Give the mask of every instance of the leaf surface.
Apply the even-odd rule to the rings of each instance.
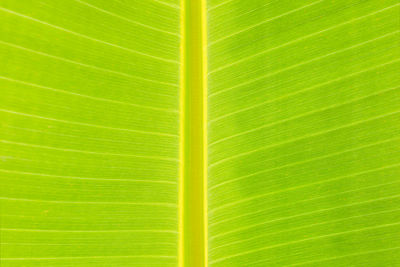
[[[399,1],[317,1],[210,0],[208,4],[209,104],[209,189],[209,259],[212,266],[399,266],[400,196],[400,77],[398,73],[400,65],[400,48]]]
[[[1,187],[1,266],[176,266],[178,245],[179,93],[179,1],[155,0],[111,1],[78,0],[58,1],[5,1],[0,2],[0,75],[1,161],[0,165]]]
[[[195,89],[207,90],[208,115],[207,130],[208,186],[208,199],[189,201],[208,202],[208,265],[213,266],[400,266],[400,106],[400,5],[398,0],[337,0],[207,0],[207,87]],[[201,85],[200,77],[182,77],[182,64],[194,73],[185,60],[198,57],[182,53],[182,43],[194,45],[188,51],[204,52],[196,44],[196,34],[181,36],[182,27],[185,23],[180,0],[41,0],[1,0],[0,5],[0,214],[0,266],[178,266],[181,255],[182,215],[181,190],[183,164],[193,171],[188,158],[182,159],[182,128],[189,129],[182,118],[190,118],[189,107],[182,108],[182,99],[184,78],[189,78]],[[206,135],[187,132],[201,138]],[[200,150],[201,144],[191,146]]]

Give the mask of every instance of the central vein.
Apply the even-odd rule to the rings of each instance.
[[[180,267],[202,267],[207,266],[207,175],[207,56],[206,11],[206,0],[181,0],[181,84],[180,88],[181,94],[181,148],[180,203],[180,231],[179,263]]]

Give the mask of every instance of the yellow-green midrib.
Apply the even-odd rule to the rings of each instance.
[[[180,266],[208,266],[207,253],[207,193],[206,189],[207,181],[207,85],[206,69],[207,67],[206,48],[206,5],[205,1],[193,1],[185,0],[182,5],[184,8],[182,15],[183,36],[182,41],[182,94],[181,98],[182,104],[182,115],[181,119],[182,139],[182,159],[181,166],[182,170],[181,221],[182,229]]]

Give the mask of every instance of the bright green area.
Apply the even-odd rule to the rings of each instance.
[[[344,266],[400,266],[400,4],[398,0],[208,0],[208,138],[209,266]],[[180,125],[180,8],[178,0],[1,0],[0,8],[0,265],[6,267],[35,266],[178,266],[178,223]],[[202,202],[199,194],[186,205]],[[202,157],[194,149],[191,157],[200,161]],[[189,132],[194,136],[200,140],[202,132]],[[189,167],[188,172],[196,173],[196,167]],[[196,76],[198,87],[203,80]],[[202,148],[198,142],[191,147]]]
[[[0,5],[0,147],[1,267],[43,266],[176,266],[178,249],[179,108],[180,12],[178,0],[64,0],[60,1],[46,0],[1,0]]]
[[[209,148],[209,260],[211,266],[361,266],[400,266],[400,6],[398,0],[341,0],[337,1],[309,0],[208,0],[209,48]]]

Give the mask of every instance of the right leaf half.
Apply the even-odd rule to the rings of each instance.
[[[239,0],[210,0],[208,4],[208,41],[209,165],[208,189],[209,201],[209,257],[211,266],[400,266],[400,87],[400,9],[398,0],[344,0],[334,1],[312,0],[293,1]]]

